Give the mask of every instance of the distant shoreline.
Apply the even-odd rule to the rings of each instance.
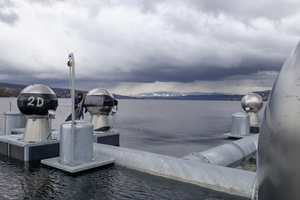
[[[157,96],[151,96],[151,95],[139,97],[140,96],[134,97],[136,96],[127,96],[123,95],[113,94],[114,98],[119,99],[139,99],[144,100],[142,99],[149,100],[197,100],[218,101],[241,101],[244,95],[236,94],[210,93],[206,93],[208,94],[194,95],[179,95],[167,96],[163,95]],[[19,93],[21,92],[23,88],[28,87],[24,85],[19,85],[4,83],[0,83],[0,97],[18,97]],[[55,88],[51,88],[56,94],[58,98],[70,98],[70,89]],[[252,92],[258,94],[262,97],[263,101],[267,101],[270,93],[269,89],[268,91]],[[81,91],[85,94],[89,91],[75,90],[75,94],[79,91]]]

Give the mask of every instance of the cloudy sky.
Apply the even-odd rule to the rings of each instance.
[[[299,42],[300,28],[299,24],[300,14],[300,1],[294,0],[179,0],[21,0],[0,0],[0,82],[23,84],[28,85],[32,83],[43,84],[53,87],[69,88],[68,52],[74,52],[76,64],[76,89],[89,90],[98,87],[104,87],[116,94],[132,95],[144,92],[166,91],[181,92],[220,92],[245,94],[252,91],[266,90],[271,88],[282,65],[293,48]]]

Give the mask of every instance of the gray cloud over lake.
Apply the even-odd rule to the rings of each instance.
[[[45,84],[51,87],[69,87],[69,70],[66,64],[68,51],[74,52],[76,64],[76,88],[87,90],[97,87],[104,87],[117,94],[134,94],[142,92],[164,91],[185,92],[219,92],[246,93],[252,91],[270,89],[283,63],[299,39],[300,28],[298,24],[300,3],[291,0],[241,1],[233,0],[219,1],[213,0],[209,1],[193,0],[182,1],[176,0],[154,0],[150,1],[130,0],[92,0],[88,1],[54,0],[39,1],[29,0],[20,1],[14,0],[5,0],[0,5],[0,73],[0,82],[4,82],[26,84],[37,83]]]

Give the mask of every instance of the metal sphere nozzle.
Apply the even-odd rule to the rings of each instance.
[[[253,112],[257,113],[258,112],[262,109],[263,105],[263,100],[261,96],[255,93],[251,93],[246,95],[242,98],[241,104],[242,108],[248,113],[249,112]]]

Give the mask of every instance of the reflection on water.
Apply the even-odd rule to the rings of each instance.
[[[33,163],[26,165],[20,163],[7,161],[5,162],[2,157],[0,164],[1,188],[0,199],[72,199],[76,200],[87,199],[172,199],[207,199],[214,200],[221,199],[225,200],[234,199],[246,199],[238,197],[220,193],[199,187],[194,185],[168,179],[155,176],[118,166],[112,165],[84,173],[75,175],[68,174],[64,172],[39,165],[38,163]]]
[[[0,162],[0,184],[1,188],[0,199],[115,199],[238,199],[244,199],[201,188],[194,185],[155,176],[118,166],[112,165],[77,175],[71,175],[59,170],[40,165],[40,163],[21,163],[1,157]],[[119,108],[114,129],[121,132],[121,146],[179,157],[194,151],[198,152],[226,141],[226,139],[222,134],[230,131],[231,116],[232,112],[241,112],[240,102],[189,101],[131,100],[119,100]],[[58,129],[70,112],[70,99],[59,99],[59,106],[56,113],[56,117],[53,121],[53,128]],[[17,112],[16,99],[4,98],[0,99],[2,107],[0,108],[2,113],[8,111],[10,100],[12,104],[12,110]],[[86,112],[84,120],[90,120],[90,116]],[[0,127],[1,134],[4,130],[4,122]],[[4,121],[2,114],[0,120]]]

